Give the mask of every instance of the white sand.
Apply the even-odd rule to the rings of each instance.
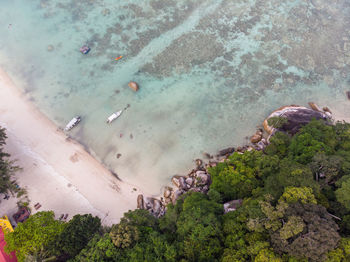
[[[6,127],[8,136],[6,149],[24,170],[17,173],[16,177],[19,185],[27,189],[32,211],[36,212],[33,206],[38,202],[43,206],[37,211],[48,210],[53,210],[58,218],[63,213],[68,213],[70,218],[75,214],[91,213],[100,217],[106,225],[117,223],[124,213],[131,209],[135,209],[137,196],[141,192],[133,190],[134,186],[121,182],[117,179],[95,159],[85,151],[81,145],[68,139],[64,133],[58,129],[54,124],[35,108],[33,104],[20,92],[6,73],[0,69],[0,126]],[[5,214],[10,216],[16,211],[15,198],[8,200],[1,199],[0,210],[0,215]]]

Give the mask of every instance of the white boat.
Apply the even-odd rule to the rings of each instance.
[[[122,114],[123,110],[119,110],[121,111],[118,111],[109,116],[107,120],[107,123],[110,123],[116,119]]]
[[[81,117],[79,116],[74,117],[69,123],[68,123],[64,129],[64,131],[68,131],[78,124],[81,120]]]

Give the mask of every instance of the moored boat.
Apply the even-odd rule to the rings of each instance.
[[[79,116],[74,117],[69,123],[68,123],[64,129],[64,131],[68,131],[72,129],[75,126],[81,121],[81,117]]]
[[[114,113],[107,118],[107,123],[110,123],[116,119],[122,114],[123,110],[119,110],[121,111],[118,111]]]

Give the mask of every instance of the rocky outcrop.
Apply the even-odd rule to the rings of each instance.
[[[141,209],[145,209],[147,210],[153,215],[157,217],[163,216],[165,213],[165,207],[160,200],[150,197],[145,197],[141,194],[139,194],[137,200],[137,208]]]
[[[207,193],[209,189],[211,182],[210,175],[204,170],[192,170],[188,176],[173,176],[172,181],[176,189],[170,189],[167,186],[164,190],[164,205],[171,202],[175,204],[177,199],[183,194],[189,191]]]
[[[281,131],[287,132],[293,135],[304,125],[310,122],[313,118],[317,119],[321,119],[326,121],[331,119],[331,116],[329,112],[318,111],[308,108],[302,106],[292,105],[290,106],[285,106],[278,109],[271,113],[269,117],[263,121],[263,126],[267,133],[272,134],[278,130]],[[282,117],[287,119],[287,122],[277,129],[273,127],[268,124],[268,119],[273,117]]]

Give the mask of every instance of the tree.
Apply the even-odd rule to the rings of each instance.
[[[332,126],[326,125],[320,121],[313,120],[307,125],[301,128],[299,132],[294,136],[289,147],[289,156],[293,158],[297,162],[302,164],[306,164],[310,162],[315,155],[323,152],[328,155],[334,152],[334,149],[337,143],[336,136],[335,132]]]
[[[319,180],[323,181],[323,184],[328,184],[337,178],[337,176],[338,176],[344,161],[344,159],[340,156],[333,155],[329,156],[323,153],[317,153],[313,158],[310,164],[311,169],[316,176],[316,179]]]
[[[90,240],[85,248],[81,250],[81,251],[75,258],[69,261],[76,262],[110,262],[125,261],[125,257],[123,253],[118,250],[114,245],[108,233],[106,233],[101,237],[98,233]]]
[[[313,192],[312,188],[306,187],[286,187],[279,201],[284,201],[288,203],[294,203],[299,202],[303,204],[311,203],[312,204],[317,204],[316,198],[313,194]]]
[[[262,153],[257,151],[251,152],[248,151],[243,154],[235,153],[229,157],[228,161],[224,163],[220,163],[214,168],[209,169],[209,173],[211,174],[212,181],[211,188],[222,194],[224,201],[242,198],[250,196],[253,190],[259,186],[261,182],[258,180],[259,172],[259,162],[261,158]]]
[[[3,146],[6,144],[5,141],[7,137],[5,131],[5,129],[0,127],[0,193],[2,193],[17,192],[18,190],[15,185],[13,177],[14,173],[21,169],[19,167],[15,165],[15,162],[9,159],[10,156],[11,155],[3,151]]]
[[[314,179],[311,169],[307,166],[305,166],[295,162],[289,158],[281,159],[279,166],[281,167],[279,171],[270,175],[265,179],[264,184],[264,188],[265,194],[270,194],[277,200],[283,193],[285,187],[307,187],[312,188],[313,193],[318,197],[320,190],[320,186]]]
[[[78,214],[73,217],[66,225],[59,236],[56,242],[56,249],[60,255],[71,257],[76,256],[86,245],[95,234],[101,227],[101,223],[100,218],[94,217],[90,214],[80,215]]]
[[[337,183],[338,186],[341,186],[335,192],[337,200],[340,203],[348,210],[350,210],[350,174],[349,176],[345,176],[340,180]]]
[[[23,223],[19,223],[13,232],[5,235],[5,240],[7,244],[5,248],[7,253],[8,252],[16,251],[16,255],[19,261],[24,261],[27,256],[31,256],[36,258],[37,260],[41,260],[48,257],[52,255],[49,250],[49,246],[55,241],[64,228],[65,226],[63,222],[54,219],[54,212],[50,211],[42,211],[44,212],[39,212],[31,216]]]

